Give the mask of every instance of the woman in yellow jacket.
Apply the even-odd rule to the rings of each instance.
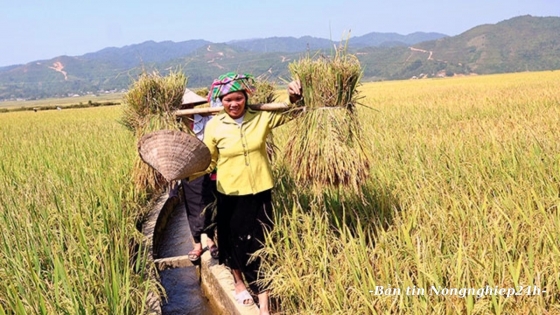
[[[274,186],[271,168],[266,151],[266,138],[272,129],[290,120],[293,116],[277,112],[255,111],[248,108],[248,98],[253,90],[253,77],[247,74],[227,73],[213,82],[209,94],[209,100],[220,99],[225,109],[207,123],[204,140],[212,155],[212,162],[210,168],[217,167],[217,179],[218,201],[217,209],[218,235],[220,246],[219,261],[231,269],[235,283],[235,299],[242,305],[252,305],[254,301],[243,282],[244,277],[252,291],[258,296],[260,315],[269,314],[267,288],[256,283],[259,278],[260,259],[249,260],[250,256],[263,246],[265,232],[273,227],[272,216],[271,190]],[[292,104],[301,97],[301,87],[299,82],[295,81],[288,84],[288,91]]]

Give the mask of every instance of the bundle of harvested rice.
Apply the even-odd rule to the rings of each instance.
[[[266,77],[260,76],[255,79],[254,84],[254,90],[251,96],[251,104],[267,104],[274,103],[277,97],[275,92],[276,90],[275,86],[272,82],[268,81]],[[277,147],[274,142],[274,138],[272,133],[269,133],[266,140],[266,149],[267,155],[270,161],[274,162],[276,155]]]
[[[124,125],[136,134],[140,136],[151,131],[163,129],[177,129],[181,126],[176,120],[173,114],[174,111],[180,108],[187,81],[187,79],[183,73],[178,72],[172,72],[165,76],[157,72],[147,73],[142,73],[137,80],[132,83],[128,91],[124,96],[124,108],[123,116],[121,120]]]
[[[158,72],[146,73],[141,74],[137,80],[132,83],[128,91],[124,96],[124,103],[123,116],[121,121],[127,128],[133,132],[138,140],[150,132],[164,129],[169,130],[182,130],[183,124],[179,123],[173,114],[175,110],[180,108],[187,81],[186,75],[179,71],[173,71],[165,76],[158,73]],[[146,192],[149,195],[160,192],[165,186],[167,182],[161,174],[137,157],[132,172],[132,179],[137,190]]]
[[[275,85],[271,82],[266,79],[268,78],[259,76],[260,77],[255,78],[254,83],[254,90],[251,96],[251,104],[262,104],[271,103],[275,102],[276,98],[276,92],[275,94],[276,89]]]
[[[355,108],[359,101],[357,88],[362,74],[361,66],[357,58],[343,50],[338,50],[334,56],[329,58],[322,56],[312,57],[308,56],[290,64],[289,69],[294,79],[300,80],[302,88],[302,102],[306,109],[300,118],[295,121],[295,127],[290,136],[285,157],[291,171],[293,179],[300,185],[313,188],[314,192],[320,193],[326,188],[349,188],[360,194],[360,187],[369,174],[370,162]]]

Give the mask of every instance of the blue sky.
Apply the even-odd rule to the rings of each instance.
[[[406,0],[381,1],[373,0],[323,0],[319,1],[289,0],[247,0],[243,1],[179,0],[132,1],[128,0],[0,0],[0,66],[25,63],[37,60],[48,59],[61,55],[77,56],[109,47],[121,47],[150,40],[158,42],[168,40],[177,42],[194,39],[202,39],[214,42],[224,42],[232,40],[281,36],[301,37],[306,35],[337,40],[345,38],[349,31],[352,37],[374,32],[394,32],[404,35],[418,31],[443,33],[451,36],[459,34],[481,24],[493,24],[519,15],[548,16],[560,16],[560,0]]]

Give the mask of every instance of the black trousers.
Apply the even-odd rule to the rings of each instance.
[[[194,242],[199,243],[201,242],[201,234],[206,233],[209,238],[214,239],[216,227],[216,214],[213,208],[215,204],[216,194],[216,182],[210,179],[210,175],[205,175],[192,180],[193,181],[182,180],[182,184],[185,200],[186,211],[191,232]]]
[[[224,264],[232,269],[239,269],[242,273],[250,288],[253,292],[257,294],[266,290],[266,285],[258,284],[255,282],[262,277],[259,272],[261,262],[259,257],[249,262],[251,255],[263,247],[266,232],[273,228],[273,219],[271,199],[271,190],[267,190],[253,195],[235,196],[225,195],[218,192],[218,230],[220,249],[220,263]]]

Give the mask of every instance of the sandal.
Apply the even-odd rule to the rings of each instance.
[[[195,262],[199,260],[201,256],[203,251],[202,249],[196,250],[193,249],[187,254],[188,258],[191,262]]]
[[[219,250],[217,246],[215,245],[213,245],[208,249],[212,258],[217,260],[218,258],[219,260]]]
[[[239,293],[235,293],[234,296],[235,298],[238,303],[239,304],[243,306],[250,306],[255,304],[253,298],[247,290],[245,290]]]

